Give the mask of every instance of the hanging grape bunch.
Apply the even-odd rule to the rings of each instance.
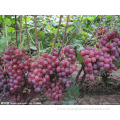
[[[97,34],[98,36],[100,35],[100,38],[97,45],[96,45],[98,49],[94,48],[90,48],[90,46],[88,46],[80,52],[80,55],[83,56],[83,61],[85,65],[85,69],[84,69],[86,73],[86,78],[91,79],[89,80],[93,81],[95,80],[95,76],[100,76],[101,71],[104,71],[108,73],[112,73],[113,69],[115,72],[117,69],[117,68],[114,63],[115,62],[117,61],[119,56],[120,56],[120,36],[115,28],[111,33],[106,33],[105,31],[105,33],[101,38],[101,34]]]
[[[0,88],[1,92],[0,94],[1,98],[6,100],[10,99],[11,101],[15,103],[18,102],[25,102],[26,98],[27,100],[29,96],[33,95],[32,93],[31,95],[32,89],[29,93],[27,90],[25,94],[24,90],[24,86],[28,85],[27,84],[27,80],[26,80],[28,69],[29,71],[29,58],[30,57],[26,56],[26,50],[24,49],[23,48],[21,53],[18,47],[14,46],[12,47],[11,47],[7,50],[5,50],[3,55],[1,57],[2,65],[0,67]]]
[[[71,79],[70,79],[73,72],[76,70],[77,66],[76,67],[75,62],[76,56],[75,58],[75,53],[74,49],[71,48],[71,46],[67,46],[61,50],[59,57],[58,54],[58,52],[55,48],[52,54],[49,54],[45,53],[41,56],[39,57],[38,61],[32,62],[31,62],[30,66],[30,70],[28,74],[28,83],[33,85],[34,89],[36,92],[40,92],[42,91],[50,98],[51,98],[57,102],[61,100],[63,95],[63,90],[64,92],[65,88],[69,88],[72,83]],[[67,55],[63,54],[66,52],[67,52]]]
[[[77,66],[75,64],[75,58],[76,60],[75,54],[75,50],[70,47],[72,46],[67,46],[63,48],[58,57],[58,52],[55,48],[52,54],[45,53],[37,59],[34,55],[30,58],[26,55],[26,51],[25,49],[19,50],[18,47],[14,46],[7,49],[9,50],[4,51],[4,53],[0,58],[0,88],[1,92],[0,95],[2,99],[6,100],[10,99],[13,103],[20,102],[24,102],[30,97],[35,97],[37,93],[42,92],[48,97],[55,101],[56,102],[61,101],[63,94],[63,93],[65,89],[70,87],[72,83],[71,77],[72,73],[76,70]]]

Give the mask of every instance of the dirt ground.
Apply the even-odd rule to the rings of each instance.
[[[108,85],[106,87],[105,85],[102,81],[98,80],[97,80],[93,82],[89,81],[90,80],[85,80],[80,90],[81,91],[80,93],[80,97],[76,99],[76,102],[80,105],[119,105],[120,103],[120,70],[117,71],[112,73],[112,75],[110,76]],[[81,75],[79,79],[81,79]]]

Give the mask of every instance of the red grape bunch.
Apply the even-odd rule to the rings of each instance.
[[[30,64],[30,69],[28,75],[28,83],[32,85],[33,85],[35,91],[38,92],[45,92],[46,95],[50,98],[51,98],[56,101],[60,101],[62,97],[63,96],[59,97],[55,97],[58,92],[57,93],[56,85],[53,92],[49,90],[52,89],[51,84],[57,85],[58,84],[59,84],[57,88],[61,89],[69,88],[72,83],[71,79],[70,81],[71,75],[76,69],[78,67],[75,65],[75,61],[76,57],[74,55],[75,55],[75,51],[69,46],[68,48],[68,46],[65,48],[62,49],[66,49],[66,48],[71,51],[72,50],[73,52],[67,54],[67,57],[64,56],[64,53],[60,53],[60,55],[58,58],[57,55],[58,54],[57,50],[54,49],[54,50],[53,54],[49,54],[45,53],[41,56],[39,58],[37,61],[32,61]],[[54,93],[54,92],[56,93],[53,98],[52,92]],[[63,95],[63,90],[60,90]],[[48,87],[47,88],[47,89],[44,88]],[[47,91],[48,89],[49,91]],[[73,57],[72,55],[73,54]],[[50,94],[47,94],[48,93]]]
[[[117,68],[114,63],[115,62],[117,61],[119,56],[120,56],[120,38],[119,34],[118,34],[116,29],[114,29],[112,33],[108,33],[104,34],[104,36],[100,38],[100,39],[97,45],[98,49],[94,48],[91,48],[88,46],[80,52],[80,55],[83,56],[83,61],[85,65],[85,69],[84,69],[86,73],[86,78],[91,79],[89,80],[94,81],[94,76],[100,76],[101,72],[102,71],[106,71],[108,73],[112,73],[113,69],[115,72],[117,69]]]
[[[100,39],[103,35],[107,33],[108,29],[106,28],[101,27],[97,30],[98,29],[94,29],[93,34],[96,34],[94,35]]]
[[[21,92],[20,91],[23,91],[25,85],[26,87],[27,85],[27,80],[26,80],[28,69],[29,71],[29,64],[30,60],[28,56],[26,56],[26,50],[24,49],[23,48],[21,53],[19,49],[17,48],[19,47],[14,46],[12,47],[11,47],[7,50],[5,50],[3,55],[1,56],[2,66],[0,66],[0,90],[2,91],[0,95],[1,97],[1,98],[5,99],[9,99],[14,102],[20,102],[20,101],[15,100],[15,96],[19,96],[18,95],[19,92],[21,93],[20,96],[23,93]],[[14,100],[13,98],[14,95]],[[26,94],[28,94],[27,92]]]
[[[26,51],[25,49],[19,50],[18,47],[14,46],[9,48],[9,49],[4,51],[4,53],[0,58],[0,98],[6,100],[10,99],[9,100],[15,103],[20,102],[26,102],[26,100],[27,100],[32,97],[32,98],[36,96],[37,93],[42,92],[50,98],[56,102],[61,101],[63,94],[63,93],[65,89],[70,87],[72,83],[71,76],[72,78],[72,74],[77,68],[77,67],[75,63],[76,56],[75,55],[75,50],[70,47],[72,46],[67,46],[61,50],[59,57],[58,55],[58,51],[54,49],[53,53],[51,54],[45,53],[37,59],[34,55],[30,58],[26,55]]]

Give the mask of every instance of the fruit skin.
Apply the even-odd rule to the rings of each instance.
[[[90,81],[94,81],[95,80],[94,76],[90,76]]]

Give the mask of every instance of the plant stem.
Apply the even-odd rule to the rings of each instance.
[[[37,34],[37,28],[36,17],[38,16],[34,16],[34,20],[35,30],[35,42],[38,53],[39,51],[38,45]]]
[[[22,43],[22,15],[20,15],[20,46]]]
[[[59,48],[58,57],[63,46],[64,41],[66,34],[66,33],[68,26],[69,15],[68,14],[67,18],[65,30],[63,37],[63,38],[60,49]]]
[[[5,17],[5,36],[7,36],[7,30],[6,19],[6,15]]]
[[[28,35],[27,22],[27,18],[25,14],[25,21],[26,31],[27,39],[29,50],[30,58],[31,56],[31,54],[29,41]]]
[[[84,68],[84,66],[82,62],[82,66],[78,72],[78,73],[75,80],[76,82],[77,85],[78,79],[81,73]]]
[[[58,36],[61,23],[62,15],[60,15],[59,23],[57,32],[55,40],[53,45],[52,48],[51,52],[52,52],[54,48],[57,41],[57,38]]]
[[[84,70],[84,75],[83,75],[81,80],[79,84],[79,87],[82,86],[83,83],[85,79],[85,76],[86,74]]]
[[[102,75],[102,79],[105,85],[109,84],[108,83],[108,79],[109,75],[106,73]]]
[[[18,43],[17,34],[17,15],[15,15],[15,22],[16,34],[16,43],[18,47]]]

